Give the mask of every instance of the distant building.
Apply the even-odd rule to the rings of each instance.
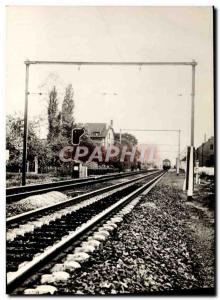
[[[87,123],[83,124],[84,127],[87,132],[88,135],[93,142],[97,145],[101,146],[105,146],[106,148],[111,145],[114,144],[114,135],[113,122],[112,119],[110,125],[106,124],[108,123]]]
[[[199,162],[199,166],[214,167],[215,160],[214,157],[214,137],[210,137],[207,142],[202,143],[202,145],[197,148],[196,151],[196,160],[200,161]]]

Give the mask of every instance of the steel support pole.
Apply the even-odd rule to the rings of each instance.
[[[197,64],[194,60],[192,63],[192,84],[191,103],[191,148],[190,155],[189,174],[189,186],[187,196],[188,194],[188,198],[190,198],[193,196],[194,180],[194,122],[195,104],[195,68]]]
[[[25,87],[25,100],[24,119],[24,127],[23,146],[23,151],[22,170],[22,184],[23,186],[26,185],[26,174],[27,156],[27,146],[28,128],[28,92],[29,74],[29,65],[31,65],[27,62],[25,62],[26,66],[26,70]]]
[[[193,65],[192,63],[192,86],[191,103],[191,146],[194,147],[194,119],[195,103],[195,70],[196,64],[195,61]]]
[[[176,169],[177,173],[177,177],[179,175],[180,163],[180,137],[181,131],[179,128],[178,133],[178,150],[177,165],[177,171]]]

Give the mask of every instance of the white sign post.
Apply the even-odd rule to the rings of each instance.
[[[9,150],[6,149],[6,161],[10,160],[9,159]]]
[[[195,164],[194,173],[196,174],[196,178],[195,183],[198,184],[199,184],[199,161],[196,161]]]

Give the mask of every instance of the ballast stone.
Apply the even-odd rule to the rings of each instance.
[[[52,274],[43,274],[41,277],[41,284],[52,283],[54,282],[54,279]]]
[[[53,286],[49,285],[41,285],[37,286],[35,290],[37,291],[39,295],[45,294],[49,294],[53,295],[57,290],[57,288]]]
[[[81,266],[78,262],[74,261],[66,261],[64,264],[64,266],[65,270],[70,271],[75,271],[76,269],[80,269],[81,267]]]
[[[109,231],[114,231],[115,228],[113,226],[106,224],[104,226],[103,224],[103,229]]]
[[[95,251],[95,247],[94,246],[87,244],[89,245],[83,245],[82,248],[85,253],[93,253]]]
[[[123,221],[123,218],[119,217],[114,217],[110,220],[115,223],[119,223]]]
[[[23,293],[25,295],[37,295],[38,293],[39,292],[35,289],[31,288],[27,289],[25,289]]]
[[[52,273],[53,278],[54,276],[55,281],[67,281],[69,279],[70,275],[70,274],[64,271],[60,271]]]
[[[118,227],[116,223],[115,225],[115,223],[111,221],[107,221],[106,224],[107,225],[109,225],[115,228],[116,229]]]
[[[104,228],[100,228],[98,231],[98,233],[99,233],[105,236],[106,237],[108,237],[110,235],[108,231],[103,229]]]
[[[75,261],[81,263],[79,262],[84,262],[88,260],[90,256],[87,253],[81,252],[73,254],[68,254],[67,257],[67,261]]]
[[[90,245],[97,249],[98,249],[100,245],[100,241],[96,240],[92,238],[93,239],[88,240],[87,242],[83,242],[82,245]]]
[[[57,288],[53,286],[49,285],[39,285],[41,286],[38,286],[34,289],[28,288],[30,289],[25,289],[24,292],[25,295],[41,295],[45,294],[49,295],[47,294],[53,295],[57,290]]]
[[[64,264],[60,264],[62,263],[58,264],[55,264],[51,270],[51,273],[55,272],[64,271],[65,267],[64,269]]]
[[[99,241],[105,241],[107,237],[104,235],[100,233],[95,233],[93,236],[93,238]]]
[[[51,274],[46,274],[42,275],[41,280],[41,284],[50,283],[54,283],[59,282],[66,281],[68,280],[70,276],[69,273],[68,273],[64,271],[56,271],[58,272],[54,272]]]

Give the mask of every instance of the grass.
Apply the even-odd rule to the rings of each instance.
[[[28,173],[26,177],[26,183],[27,185],[41,183],[50,182],[54,182],[56,181],[70,179],[70,176],[66,177],[60,176],[59,177],[54,175],[55,174],[48,173],[50,174],[40,174]],[[6,175],[6,187],[12,187],[21,186],[21,173],[11,173],[7,172]]]

